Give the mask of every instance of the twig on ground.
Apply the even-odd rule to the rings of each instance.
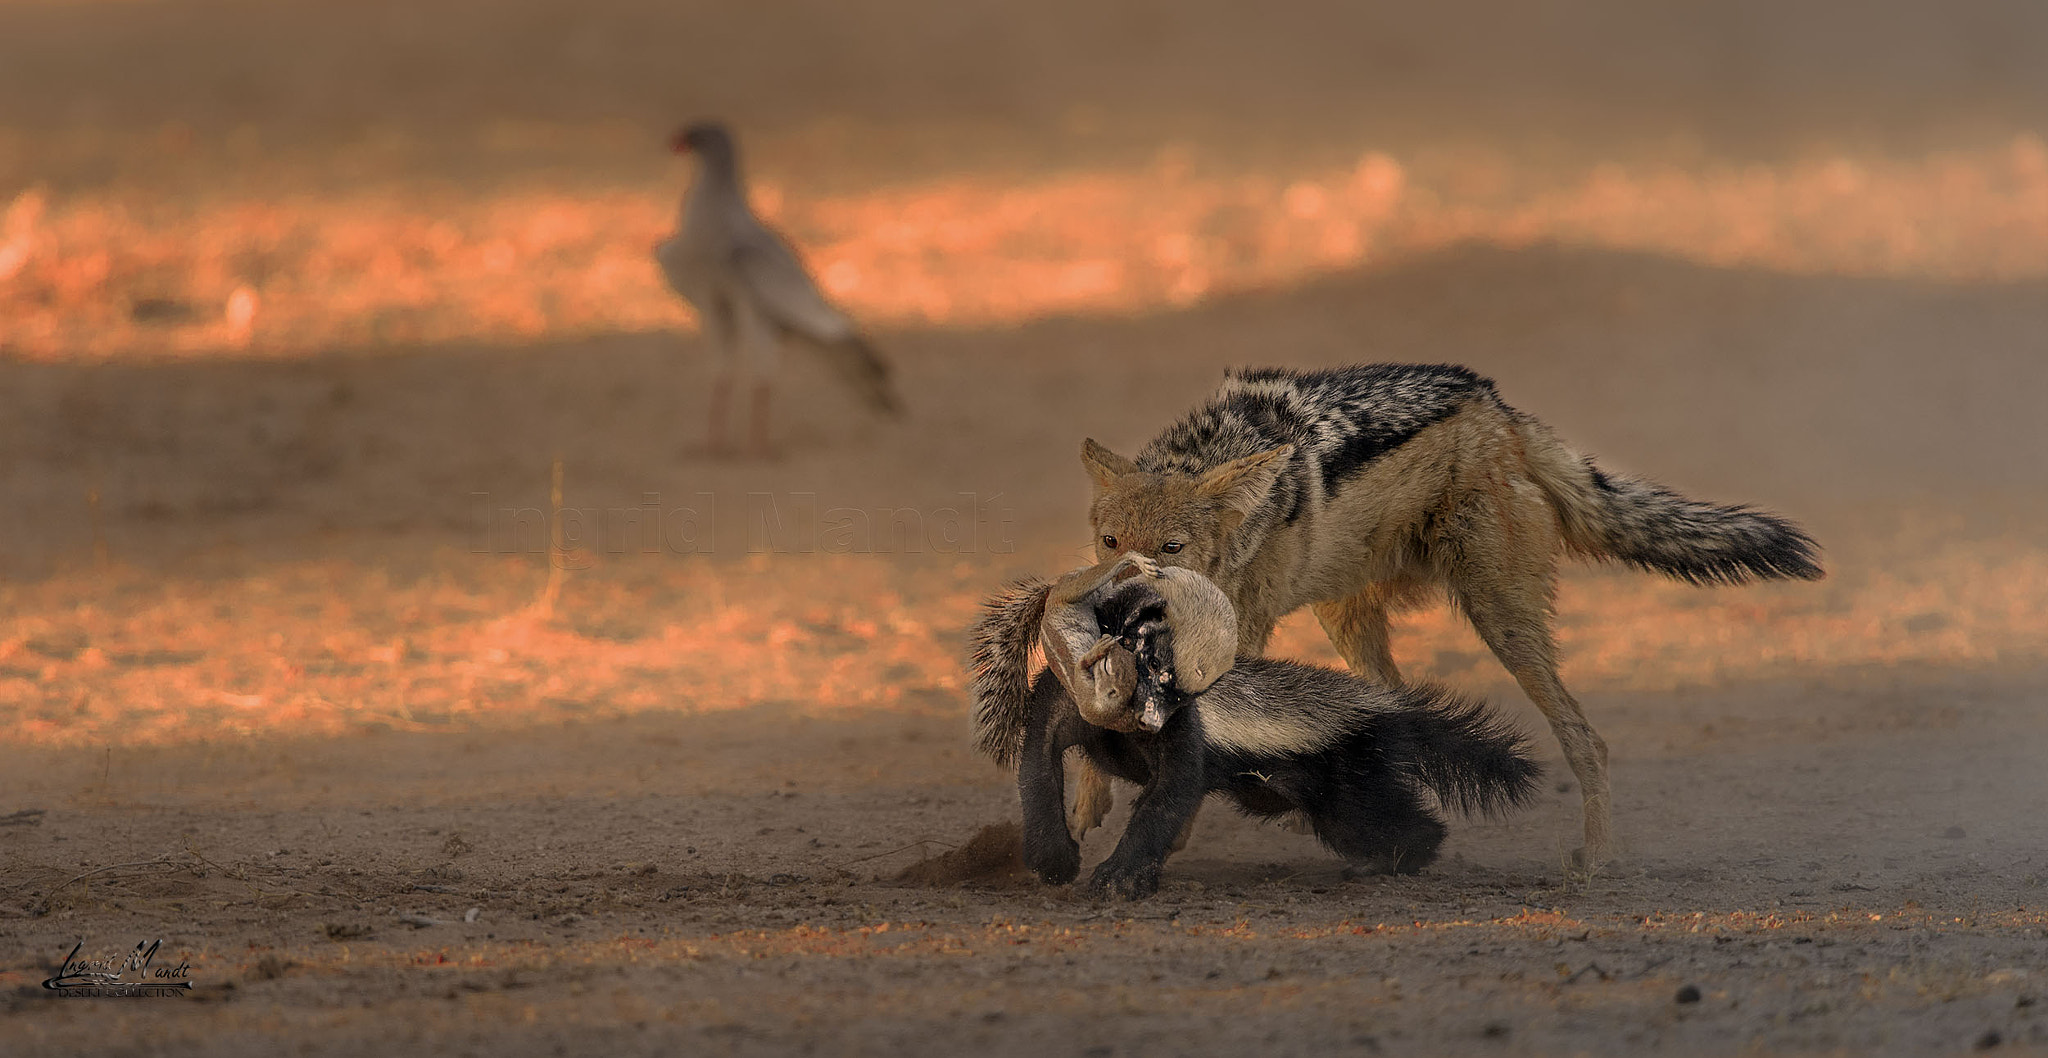
[[[89,878],[112,871],[131,868],[158,867],[186,867],[190,865],[165,857],[160,857],[152,860],[109,865],[81,873],[54,887],[29,909],[30,916],[39,916],[47,912],[56,896],[71,885]]]
[[[259,906],[263,899],[301,897],[311,899],[318,895],[287,886],[282,887],[282,892],[269,891],[248,880],[248,866],[227,867],[210,860],[188,846],[186,852],[198,863],[189,865],[195,868],[202,865],[211,868],[226,877],[241,883],[258,897]]]
[[[924,845],[937,845],[950,850],[960,846],[935,839],[921,839],[896,848],[826,866],[828,869],[845,873],[845,867],[915,849],[921,850]]]

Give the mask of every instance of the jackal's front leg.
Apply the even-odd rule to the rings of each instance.
[[[1068,815],[1069,832],[1077,842],[1084,840],[1088,831],[1100,827],[1107,815],[1114,808],[1114,794],[1110,777],[1095,766],[1085,756],[1078,761],[1075,776],[1076,800]],[[1169,855],[1181,852],[1189,843],[1199,817],[1199,810],[1191,813],[1168,850]],[[1314,833],[1305,818],[1297,816],[1302,819],[1300,833]]]
[[[1075,801],[1067,816],[1068,832],[1076,842],[1083,840],[1088,831],[1099,827],[1115,804],[1110,777],[1084,756],[1078,762],[1075,777]]]

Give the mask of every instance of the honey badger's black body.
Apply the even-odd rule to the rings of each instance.
[[[1227,793],[1246,814],[1268,818],[1300,810],[1333,852],[1370,869],[1408,874],[1432,862],[1447,830],[1420,795],[1426,785],[1447,805],[1470,813],[1517,805],[1532,792],[1539,767],[1523,754],[1522,740],[1475,703],[1428,686],[1385,688],[1335,670],[1273,659],[1246,658],[1199,695],[1182,696],[1158,678],[1171,670],[1171,630],[1141,584],[1135,581],[1105,600],[1097,615],[1104,630],[1121,636],[1139,662],[1135,711],[1150,693],[1161,696],[1169,715],[1158,732],[1109,730],[1085,722],[1060,682],[1044,672],[1034,681],[1018,777],[1023,810],[1025,862],[1047,883],[1064,884],[1078,876],[1080,854],[1065,817],[1063,757],[1077,746],[1102,770],[1143,787],[1123,839],[1091,878],[1089,887],[1136,900],[1152,894],[1175,840],[1209,792]]]

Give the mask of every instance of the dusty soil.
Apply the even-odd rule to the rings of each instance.
[[[1793,268],[1543,244],[1485,219],[1470,244],[1379,255],[1177,303],[1142,284],[1076,314],[883,320],[912,415],[876,423],[800,359],[785,384],[779,458],[712,461],[697,449],[709,364],[694,336],[617,322],[430,342],[304,318],[288,344],[136,322],[137,279],[38,304],[63,334],[96,334],[93,312],[127,322],[80,347],[22,345],[0,370],[0,1048],[10,1054],[607,1053],[1917,1053],[2048,1047],[2048,848],[2040,823],[2048,748],[2048,458],[2048,283],[2028,268],[1950,268],[1975,242],[1854,269],[1823,252]],[[1566,676],[1611,747],[1623,857],[1590,881],[1565,876],[1578,793],[1565,782],[1510,819],[1456,823],[1445,860],[1413,879],[1351,878],[1310,840],[1210,809],[1152,901],[1105,905],[1016,876],[923,886],[891,879],[1017,813],[1010,779],[967,748],[960,639],[980,594],[1011,576],[1070,565],[1086,546],[1081,437],[1132,450],[1236,363],[1333,364],[1365,359],[1463,361],[1612,467],[1796,516],[1828,547],[1827,582],[1706,592],[1609,570],[1573,570],[1558,600]],[[1381,147],[1410,160],[1429,138],[1483,140],[1534,168],[1628,162],[1646,137],[1683,133],[1697,150],[1768,167],[1816,143],[2002,150],[2038,118],[2022,44],[2032,8],[1984,4],[1937,26],[1886,6],[1838,40],[1827,24],[1729,14],[1711,25],[1623,23],[1619,50],[1572,20],[1458,35],[1415,14],[1376,27],[1402,61],[1351,74],[1298,58],[1279,29],[1203,13],[1141,64],[1093,37],[1059,77],[1039,58],[1060,33],[1003,37],[1007,66],[904,52],[890,25],[983,38],[990,26],[820,23],[815,54],[865,39],[901,71],[873,83],[829,63],[798,88],[749,95],[693,66],[676,77],[760,126],[773,165],[852,158],[837,194],[882,193],[970,164],[995,188],[1067,163],[1115,166],[1179,137],[1270,180]],[[463,189],[622,187],[628,135],[579,164],[560,137],[477,160],[443,148],[498,121],[588,123],[662,72],[652,30],[576,36],[559,56],[538,7],[486,27],[475,51],[429,63],[475,12],[454,3],[392,9],[53,4],[0,7],[0,93],[25,114],[0,141],[9,185],[140,197],[182,216],[209,177],[280,203],[370,185],[424,212]],[[1403,668],[1490,695],[1561,769],[1535,714],[1470,635],[1440,609],[1410,617],[1396,641]],[[73,948],[104,958],[153,937],[195,983],[183,999],[52,999],[40,985]],[[374,89],[347,80],[387,31],[408,42]],[[107,161],[130,134],[191,148],[171,159]],[[1313,621],[1294,620],[1277,650],[1332,662]],[[730,14],[711,66],[767,30]],[[549,476],[561,466],[563,549],[548,549]],[[1319,101],[1246,142],[1264,103]],[[647,89],[645,135],[689,101]],[[821,85],[842,102],[841,124],[807,118]],[[1728,69],[1749,70],[1754,99],[1713,93]],[[141,46],[168,32],[199,42],[189,55]],[[1331,115],[1370,103],[1391,116],[1347,125]],[[2048,260],[2018,227],[2009,261]],[[1550,58],[1497,63],[1525,38]]]

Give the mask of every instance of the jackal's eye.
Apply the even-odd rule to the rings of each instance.
[[[1170,541],[1162,544],[1162,551],[1166,554],[1177,554],[1182,551],[1184,544],[1179,541]]]
[[[1113,535],[1109,535],[1105,534],[1101,539],[1105,549],[1113,552],[1117,550],[1117,538]]]

